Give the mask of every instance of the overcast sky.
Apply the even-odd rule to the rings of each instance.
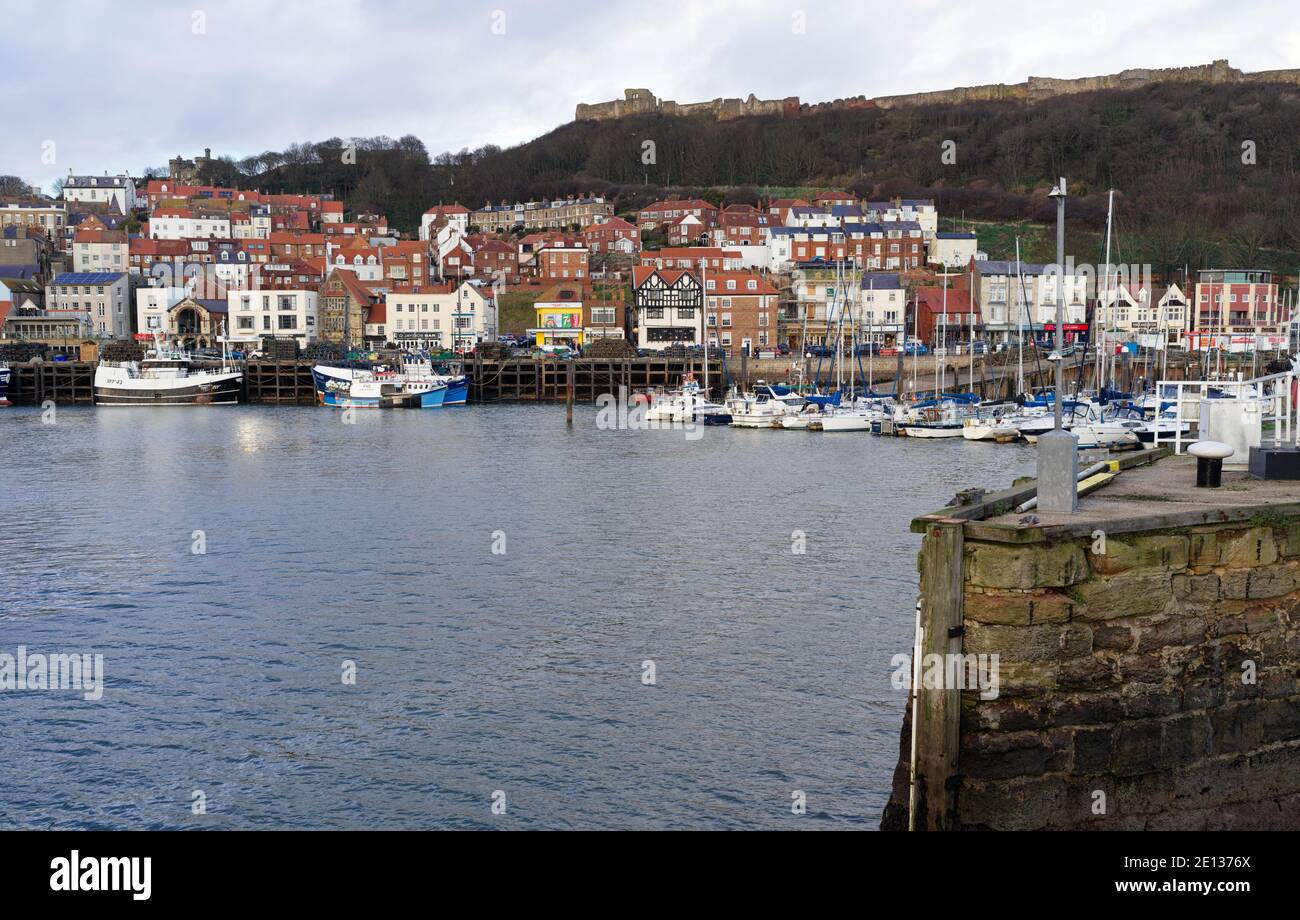
[[[65,173],[141,172],[180,153],[190,158],[205,148],[236,157],[330,137],[415,134],[433,154],[491,143],[506,146],[529,140],[571,119],[576,103],[615,99],[625,87],[646,87],[660,97],[688,103],[723,96],[798,97],[805,102],[932,90],[979,83],[1022,82],[1027,75],[1077,77],[1136,67],[1184,66],[1224,58],[1245,71],[1300,67],[1300,21],[1277,2],[1172,0],[1039,2],[903,0],[767,2],[763,0],[548,0],[189,0],[3,0],[0,17],[7,38],[0,98],[8,127],[0,135],[0,174],[15,174],[45,186]]]

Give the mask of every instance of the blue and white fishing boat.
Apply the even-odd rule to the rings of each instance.
[[[395,380],[403,384],[407,392],[411,394],[442,391],[443,395],[435,405],[462,405],[467,402],[468,388],[468,378],[463,375],[437,373],[429,361],[418,356],[403,355],[401,370],[391,369],[386,365],[377,365],[367,368],[359,368],[330,365],[314,365],[313,371],[318,393],[322,393],[324,388],[334,392],[346,391],[354,379],[366,379],[383,378],[390,383]]]
[[[443,406],[448,390],[447,384],[430,380],[413,380],[381,367],[370,369],[337,368],[318,365],[311,369],[320,405],[343,408],[434,408]]]
[[[9,406],[10,402],[7,397],[7,392],[11,376],[11,369],[6,365],[0,363],[0,406]]]
[[[426,377],[436,383],[446,383],[448,390],[444,405],[464,405],[467,401],[469,384],[468,377],[463,372],[463,363],[439,362],[436,366],[428,359],[421,355],[404,356],[403,362],[405,371],[410,378],[422,379]]]

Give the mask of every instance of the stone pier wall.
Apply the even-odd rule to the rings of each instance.
[[[962,554],[963,655],[999,655],[1000,694],[997,699],[981,699],[976,691],[962,690],[954,827],[965,829],[1300,829],[1300,523],[1264,515],[1248,522],[1116,535],[1101,544],[1093,539],[1031,544],[985,542],[967,535]],[[898,773],[883,827],[907,826],[907,724]]]

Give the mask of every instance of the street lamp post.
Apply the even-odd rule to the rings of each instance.
[[[1074,436],[1063,428],[1065,281],[1064,229],[1066,191],[1066,180],[1062,177],[1049,195],[1057,201],[1057,261],[1055,272],[1057,288],[1056,293],[1055,349],[1048,358],[1055,364],[1054,428],[1040,437],[1038,443],[1038,509],[1045,512],[1074,513],[1078,510],[1076,485],[1078,468],[1077,442]]]

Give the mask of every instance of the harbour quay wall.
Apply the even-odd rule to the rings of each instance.
[[[679,386],[685,374],[690,373],[703,384],[705,373],[703,355],[694,356],[615,359],[581,358],[574,360],[518,358],[483,360],[470,356],[463,365],[470,382],[469,401],[480,402],[507,400],[564,402],[572,385],[575,402],[594,402],[604,394],[618,395],[622,386],[629,392]],[[39,405],[48,400],[60,405],[91,405],[94,401],[93,387],[95,364],[91,362],[50,362],[13,365],[9,397],[17,405]],[[252,404],[311,406],[317,404],[310,359],[236,361],[245,372],[241,401]],[[728,383],[740,381],[746,373],[747,363],[711,357],[708,370],[710,386],[715,396],[722,396]]]
[[[1300,829],[1300,504],[1279,509],[1229,508],[1181,520],[1201,520],[1192,526],[1170,526],[1175,517],[1116,516],[1025,543],[1036,529],[998,527],[941,512],[914,522],[925,534],[920,554],[922,649],[965,656],[998,656],[996,696],[978,689],[919,689],[915,707],[909,702],[892,793],[882,829],[1019,830]],[[912,782],[911,734],[917,734],[916,781]]]

